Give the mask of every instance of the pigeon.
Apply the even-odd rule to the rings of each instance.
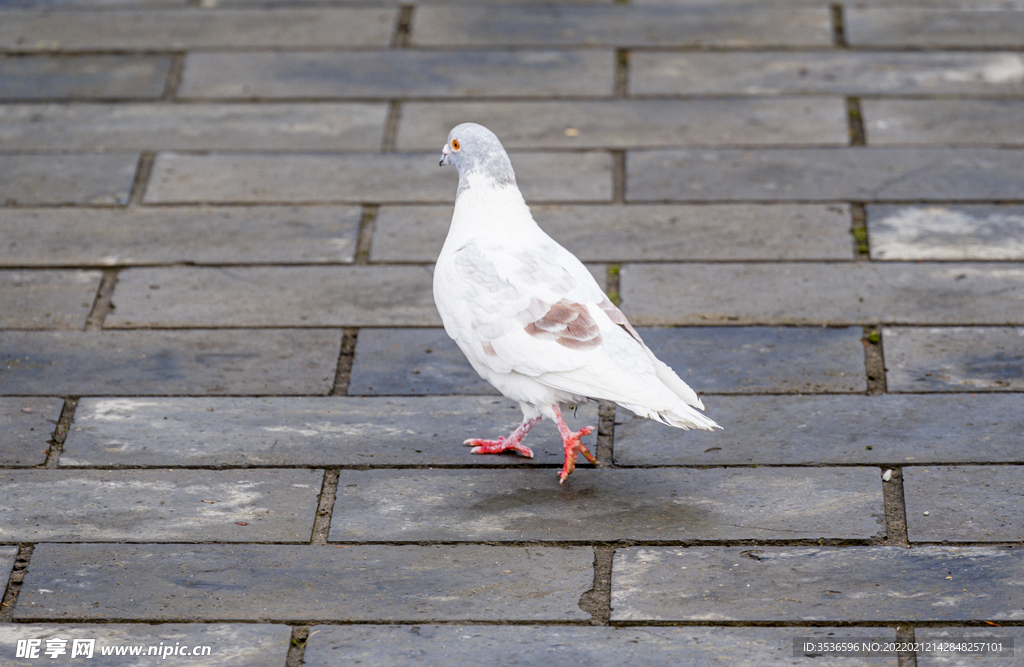
[[[574,471],[579,454],[596,466],[599,462],[579,438],[595,431],[590,425],[574,432],[564,422],[560,407],[596,400],[613,402],[638,415],[678,428],[712,430],[722,427],[701,412],[705,408],[695,392],[667,365],[657,358],[577,257],[546,234],[536,223],[518,187],[510,159],[496,135],[481,125],[463,122],[450,132],[439,165],[455,165],[459,175],[453,218],[433,274],[433,296],[447,334],[454,340],[477,372],[505,396],[519,403],[524,421],[507,438],[466,440],[473,454],[516,452],[531,459],[534,452],[521,441],[544,416],[554,421],[562,438],[565,460],[558,477],[561,484]]]

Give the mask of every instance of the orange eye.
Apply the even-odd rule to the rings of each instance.
[[[459,151],[461,147],[459,141],[456,139],[452,139],[451,144],[452,149],[455,151]]]

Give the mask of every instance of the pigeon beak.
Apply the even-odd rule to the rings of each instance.
[[[450,164],[449,158],[450,154],[450,150],[448,144],[445,144],[442,149],[442,155],[439,162],[439,166],[444,166]]]

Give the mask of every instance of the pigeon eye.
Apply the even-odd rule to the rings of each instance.
[[[456,139],[452,139],[451,144],[452,149],[455,151],[459,151],[461,147],[460,142]]]

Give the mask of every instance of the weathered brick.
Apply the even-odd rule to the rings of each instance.
[[[265,330],[197,331],[0,332],[0,395],[195,395],[326,394],[332,386],[341,342],[341,332],[336,330]]]
[[[132,10],[128,9],[106,9],[102,11],[44,12],[25,10],[6,10],[0,29],[0,49],[11,51],[164,50],[179,50],[207,48],[271,47],[284,48],[320,47],[383,47],[388,45],[397,14],[397,8],[354,7],[350,8],[289,8],[235,9],[209,9],[193,8]]]
[[[54,431],[54,426],[60,416],[63,404],[63,399],[42,397],[38,398],[19,397],[17,398],[0,398],[0,465],[9,466],[29,466],[40,465],[45,463],[49,440]]]
[[[649,347],[700,393],[772,393],[861,392],[866,390],[862,333],[861,328],[725,327],[691,327],[687,328],[642,328],[638,330]]]
[[[642,95],[705,94],[774,95],[800,93],[827,93],[852,95],[911,94],[1020,95],[1024,90],[1024,56],[1014,52],[875,52],[834,50],[809,52],[635,52],[630,55],[629,92]]]
[[[1024,329],[1008,327],[975,327],[907,328],[892,327],[883,329],[888,389],[895,392],[1004,391],[1024,391]],[[1004,303],[1008,315],[1017,309]]]
[[[349,262],[353,260],[361,211],[358,206],[270,206],[248,207],[219,206],[215,207],[133,207],[122,209],[56,208],[22,209],[0,209],[0,234],[7,242],[0,246],[0,265],[30,266],[59,264],[101,266],[164,263],[220,264],[289,263],[311,264]]]
[[[889,394],[873,396],[703,396],[706,412],[725,428],[713,433],[695,431],[682,432],[636,416],[621,408],[617,410],[614,445],[614,459],[618,465],[640,466],[663,465],[745,465],[856,464],[871,465],[997,462],[1024,463],[1024,418],[1017,395],[982,394],[900,395]]]
[[[343,154],[333,155],[293,154],[289,155],[215,154],[206,155],[162,153],[157,156],[145,198],[146,203],[227,203],[250,202],[306,203],[367,202],[398,203],[454,201],[457,178],[455,169],[438,169],[436,165],[445,139],[441,137],[437,152],[426,154]],[[609,201],[612,195],[612,162],[609,154],[594,151],[583,153],[524,153],[511,156],[519,184],[528,200],[555,201]]]
[[[126,202],[135,173],[138,156],[129,154],[100,154],[70,155],[0,155],[0,203],[13,204],[113,204]]]
[[[511,667],[528,667],[545,664],[579,667],[598,664],[619,664],[634,667],[656,667],[678,663],[683,655],[688,664],[699,665],[726,664],[736,667],[804,664],[791,650],[794,633],[824,641],[842,641],[844,637],[886,637],[895,642],[895,628],[860,628],[656,627],[538,626],[506,625],[412,625],[345,625],[313,627],[305,652],[304,664],[308,667],[326,667],[345,661],[379,665],[404,663],[413,655],[420,667],[446,667],[450,665],[495,664]],[[890,659],[843,657],[842,664],[849,667],[896,667],[897,660],[894,654]],[[815,665],[815,655],[805,661]]]
[[[61,544],[45,543],[36,546],[14,616],[21,621],[74,619],[171,620],[259,620],[272,616],[277,620],[408,621],[442,620],[565,621],[590,618],[578,605],[579,597],[593,585],[593,550],[585,547],[407,546],[382,546],[192,545],[149,544],[145,545]],[[123,580],[134,582],[132,586],[117,586]]]
[[[472,455],[462,441],[470,437],[495,437],[508,434],[523,421],[519,405],[499,397],[418,397],[120,398],[82,398],[60,460],[61,467],[92,466],[264,466],[413,465],[505,466],[510,465],[561,465],[564,449],[552,422],[546,420],[537,425],[525,443],[535,451],[533,460],[516,455]],[[591,404],[563,413],[572,430],[598,423],[596,406]],[[34,399],[0,399],[0,411],[7,401],[14,408]],[[41,435],[39,454],[42,458],[49,431]],[[597,435],[584,436],[584,443],[593,448]],[[60,413],[60,401],[55,402],[56,415]]]
[[[630,264],[621,268],[622,309],[635,325],[710,324],[823,324],[834,325],[864,323],[951,324],[967,323],[990,324],[1024,321],[1024,270],[1000,265],[956,263],[912,264],[852,262],[836,264],[791,263],[759,264]]]
[[[377,150],[381,145],[386,114],[386,105],[349,103],[271,104],[96,104],[57,105],[25,104],[0,107],[0,130],[7,148],[23,150],[201,150]]]
[[[909,539],[913,541],[950,541],[959,542],[1018,541],[1024,538],[1024,496],[1020,492],[1024,485],[1024,466],[914,466],[904,468],[903,473]]]
[[[869,100],[861,102],[867,139],[870,145],[980,145],[1007,146],[1024,144],[1024,103],[1018,100],[949,99],[943,100]]]
[[[130,269],[120,273],[118,287],[113,299],[117,308],[105,321],[108,328],[225,326],[236,327],[289,326],[435,325],[440,323],[431,290],[431,272],[425,267],[384,267],[339,266],[331,267],[147,268]]]
[[[141,655],[146,656],[150,650],[154,650],[152,661],[159,659],[161,664],[175,667],[199,664],[210,667],[278,667],[286,663],[292,631],[287,625],[249,624],[8,624],[0,625],[0,643],[6,646],[16,646],[21,639],[41,639],[39,657],[46,659],[47,640],[56,638],[67,639],[66,652],[59,657],[67,661],[73,654],[74,641],[78,639],[95,640],[92,656],[78,655],[92,667],[124,667],[126,657],[115,652],[123,647],[142,647]],[[0,667],[13,667],[22,661],[0,656]],[[163,651],[181,650],[177,656]],[[112,655],[103,655],[105,647]],[[209,648],[209,654],[203,654],[204,648]]]
[[[847,204],[715,205],[610,205],[543,205],[530,207],[535,219],[554,238],[584,261],[752,260],[757,259],[853,259],[849,233],[850,213]],[[379,210],[370,256],[373,261],[435,262],[443,244],[452,215],[452,206],[384,206]]]
[[[548,97],[609,95],[613,92],[614,72],[614,55],[611,50],[525,51],[418,51],[401,49],[372,52],[309,52],[191,53],[186,57],[184,76],[178,95],[187,98],[368,98],[423,97],[444,99],[457,96],[489,97],[540,96]],[[438,146],[444,143],[445,137],[441,137]]]
[[[1024,260],[1024,206],[987,204],[943,205],[869,205],[866,209],[872,259],[889,260]]]
[[[910,621],[1021,620],[1024,616],[1020,602],[1023,593],[1024,552],[1008,547],[834,547],[737,547],[636,547],[617,551],[613,568],[612,595],[612,621],[880,621],[896,617]]]
[[[324,471],[301,469],[233,471],[177,470],[90,470],[33,470],[6,470],[0,498],[0,539],[7,542],[37,542],[41,541],[86,542],[107,541],[130,542],[156,541],[171,542],[217,541],[222,542],[304,542],[309,540]]]
[[[101,99],[156,99],[162,95],[171,65],[171,58],[164,56],[126,56],[95,55],[91,56],[0,58],[0,100]]]
[[[329,539],[333,541],[509,541],[565,540],[582,541],[738,539],[868,539],[885,534],[881,482],[877,468],[826,468],[605,470],[577,469],[564,485],[558,484],[557,469],[455,470],[342,470]]]
[[[787,201],[892,200],[944,201],[1017,198],[1024,187],[1024,150],[972,148],[804,148],[800,149],[678,149],[627,152],[627,201],[737,201],[782,200]]]
[[[401,150],[419,150],[433,148],[456,125],[469,118],[494,130],[506,148],[657,148],[694,145],[772,145],[785,144],[846,145],[848,141],[844,104],[838,99],[783,98],[775,99],[720,100],[716,99],[510,102],[410,103],[403,105],[397,144]]]
[[[895,47],[987,47],[1024,48],[1024,12],[1019,8],[1002,9],[992,5],[983,9],[966,8],[902,7],[862,7],[852,6],[844,13],[844,28],[848,43],[852,46]]]
[[[0,271],[0,328],[12,329],[82,329],[89,313],[101,279],[101,273],[96,271],[52,270],[24,271]]]
[[[411,38],[413,44],[426,46],[555,45],[604,45],[621,47],[634,46],[715,46],[744,47],[774,45],[826,46],[832,43],[830,19],[825,8],[774,8],[769,10],[749,7],[740,10],[727,8],[663,6],[638,7],[596,6],[568,7],[553,5],[507,7],[429,6],[419,8],[414,16]]]

